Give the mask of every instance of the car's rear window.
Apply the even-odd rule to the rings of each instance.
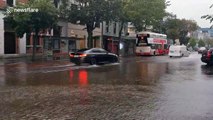
[[[76,52],[83,52],[87,50],[90,50],[86,48],[85,49],[81,49]]]

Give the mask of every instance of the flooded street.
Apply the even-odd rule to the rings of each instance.
[[[113,120],[128,120],[132,119],[139,120],[213,120],[213,92],[212,88],[213,84],[213,67],[207,66],[199,60],[201,56],[196,53],[192,53],[189,57],[177,58],[170,58],[167,56],[138,57],[121,58],[120,63],[89,66],[90,65],[76,66],[68,61],[60,61],[44,63],[32,63],[20,62],[16,63],[0,64],[0,119],[4,120],[13,119],[72,119],[86,120],[93,119],[104,120],[102,119]]]

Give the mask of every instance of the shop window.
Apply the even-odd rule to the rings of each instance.
[[[54,28],[53,31],[53,36],[61,37],[59,36],[61,36],[62,28],[61,26],[58,26]]]
[[[59,8],[59,0],[54,0],[53,2],[56,8]]]
[[[31,42],[31,35],[32,34],[28,33],[26,35],[26,45],[31,45],[30,40]]]
[[[115,21],[114,23],[113,27],[114,25],[113,33],[116,34],[117,29],[117,25]]]
[[[14,4],[14,0],[8,0],[6,1],[8,6],[13,7],[14,6],[13,2]]]
[[[52,40],[54,41],[53,48],[54,49],[60,49],[60,41],[61,40],[57,39]]]
[[[110,32],[109,31],[109,22],[106,22],[106,33]]]

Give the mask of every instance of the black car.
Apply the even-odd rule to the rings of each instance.
[[[207,50],[205,47],[200,47],[198,50],[198,54],[201,54]]]
[[[213,48],[209,49],[209,50],[202,53],[201,61],[208,64],[209,66],[211,64],[212,66],[213,62]]]
[[[81,49],[74,53],[69,53],[70,58],[70,62],[72,62],[76,64],[77,65],[81,65],[81,63],[88,63],[92,65],[97,64],[109,63],[113,63],[118,62],[118,56],[115,54],[109,52],[101,48],[92,48],[90,49]]]

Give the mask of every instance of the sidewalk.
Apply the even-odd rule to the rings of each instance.
[[[75,65],[68,60],[70,59],[54,60],[38,59],[37,59],[34,61],[30,60],[32,59],[28,57],[13,57],[11,58],[0,58],[0,66],[7,65],[13,65],[24,64],[28,64],[26,65],[32,67],[36,68],[43,67],[58,66],[71,66]]]
[[[39,57],[34,61],[31,60],[32,58],[28,56],[12,56],[14,57],[0,58],[0,66],[7,65],[24,64],[26,64],[31,67],[37,67],[35,68],[44,67],[48,67],[52,66],[50,67],[57,66],[74,66],[74,63],[72,63],[68,60],[70,59],[62,59],[56,60],[44,58]],[[119,56],[119,59],[126,60],[131,59],[137,56]]]

